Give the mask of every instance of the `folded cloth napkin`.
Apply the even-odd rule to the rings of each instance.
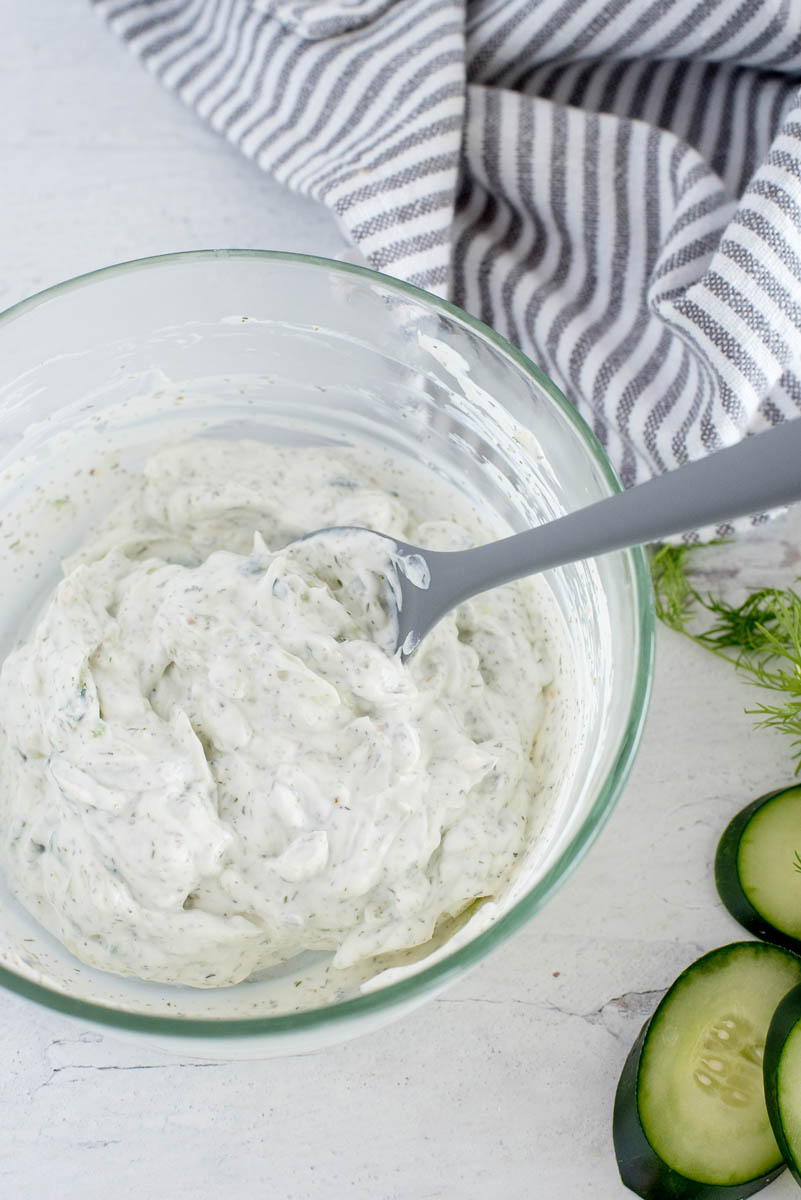
[[[801,0],[91,0],[154,75],[228,139],[283,183],[330,206],[370,265],[450,298],[510,338],[542,366],[589,421],[628,486],[801,412]]]

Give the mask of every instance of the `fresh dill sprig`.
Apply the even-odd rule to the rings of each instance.
[[[651,570],[655,596],[656,615],[662,622],[678,632],[686,632],[686,626],[692,615],[694,605],[699,595],[692,586],[688,574],[687,559],[695,547],[687,545],[666,545],[653,551],[651,555]]]
[[[745,710],[751,715],[758,716],[758,726],[776,728],[791,736],[794,753],[797,757],[796,774],[801,773],[801,597],[793,589],[788,589],[773,601],[773,622],[771,627],[762,626],[759,631],[764,640],[764,648],[756,651],[743,651],[735,662],[738,669],[749,676],[752,683],[778,693],[782,698],[780,703],[761,702]]]
[[[780,613],[785,602],[783,591],[773,588],[765,588],[750,594],[740,606],[733,606],[710,596],[704,598],[696,594],[698,601],[715,619],[708,629],[695,635],[695,640],[710,649],[720,650],[733,649],[740,655],[755,655],[777,652],[777,631],[786,632],[780,622]],[[778,638],[782,648],[792,644],[792,639]]]
[[[776,702],[761,701],[745,711],[758,718],[758,725],[776,728],[792,737],[793,754],[797,758],[796,773],[801,773],[801,596],[793,589],[766,588],[755,591],[738,607],[712,595],[702,596],[691,582],[689,560],[696,546],[665,546],[653,552],[651,560],[657,615],[664,623],[717,655],[730,661],[749,682],[777,694]],[[706,614],[712,619],[705,628],[694,628],[696,620]]]

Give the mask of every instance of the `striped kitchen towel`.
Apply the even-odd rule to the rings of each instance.
[[[216,129],[281,182],[330,206],[369,265],[449,297],[520,345],[554,379],[595,430],[628,486],[801,412],[801,0],[92,0],[150,71]]]

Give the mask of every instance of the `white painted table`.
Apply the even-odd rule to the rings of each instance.
[[[615,1082],[629,1045],[663,989],[698,952],[738,937],[738,928],[717,902],[711,873],[715,843],[729,816],[752,797],[791,778],[791,758],[785,739],[754,728],[742,709],[752,696],[729,667],[661,629],[654,697],[644,743],[623,800],[589,857],[544,913],[464,982],[399,1025],[346,1046],[306,1057],[264,1062],[203,1065],[178,1061],[93,1033],[82,1036],[57,1016],[0,992],[0,1199],[5,1200],[183,1200],[273,1198],[277,1200],[528,1200],[623,1200],[609,1136]],[[0,308],[60,279],[115,261],[172,250],[214,246],[267,247],[336,255],[344,242],[329,214],[286,193],[209,132],[149,78],[93,16],[84,0],[0,0],[3,39],[0,110],[14,117],[0,126]],[[708,584],[728,591],[791,581],[801,569],[801,515],[793,515],[740,544],[707,552]],[[763,1195],[776,1200],[797,1194],[786,1175]]]

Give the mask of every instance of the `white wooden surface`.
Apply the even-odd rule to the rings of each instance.
[[[395,1027],[346,1046],[306,1057],[250,1064],[183,1063],[94,1033],[81,1035],[55,1015],[0,992],[0,1200],[128,1200],[272,1197],[290,1200],[515,1200],[519,1198],[622,1200],[609,1134],[615,1081],[629,1045],[663,989],[698,952],[738,937],[738,928],[716,901],[711,870],[716,839],[730,815],[753,796],[791,779],[790,749],[779,735],[756,730],[742,710],[752,695],[729,668],[661,629],[654,697],[640,757],[620,805],[590,856],[543,914],[458,987]],[[286,193],[209,132],[140,69],[80,0],[1,0],[0,147],[0,307],[66,277],[118,260],[171,250],[215,246],[259,246],[335,255],[344,243],[329,214]],[[707,582],[733,597],[745,588],[791,581],[801,569],[801,519],[797,514],[734,546],[706,552]],[[786,1176],[764,1195],[789,1200],[796,1188]]]

